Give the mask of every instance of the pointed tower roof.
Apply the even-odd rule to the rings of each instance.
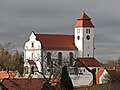
[[[77,20],[77,22],[74,26],[74,28],[83,27],[94,27],[94,26],[92,22],[90,17],[85,13],[85,12],[84,10],[82,14]]]

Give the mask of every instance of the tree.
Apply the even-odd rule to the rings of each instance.
[[[8,70],[6,71],[11,70],[17,70],[21,72],[24,72],[22,71],[23,69],[23,57],[19,54],[18,50],[15,49],[15,45],[11,44],[13,43],[8,42],[6,43],[0,44],[0,62],[1,70]]]
[[[93,77],[93,85],[96,85],[96,69],[94,67],[93,69],[87,68],[89,67],[84,64],[84,63],[77,59],[73,58],[75,61],[80,63],[82,67],[85,67],[87,71],[91,73]]]
[[[63,66],[62,71],[61,79],[60,82],[60,86],[62,90],[73,90],[73,85],[68,73],[67,68],[67,66]]]

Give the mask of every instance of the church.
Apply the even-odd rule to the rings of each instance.
[[[96,72],[100,69],[100,64],[98,60],[94,57],[94,48],[95,50],[94,41],[94,27],[95,27],[92,22],[90,17],[85,13],[87,12],[83,12],[77,20],[76,23],[73,28],[74,28],[74,33],[73,35],[57,34],[40,34],[36,33],[33,31],[28,38],[29,38],[28,41],[25,42],[24,47],[24,77],[29,77],[30,74],[32,77],[33,78],[40,78],[42,77],[40,73],[37,73],[40,72],[44,72],[47,76],[48,74],[48,70],[50,67],[52,61],[52,65],[58,64],[56,65],[59,67],[59,71],[65,65],[69,66],[68,67],[68,71],[74,85],[74,86],[85,85],[89,85],[92,80],[92,74],[89,72],[83,67],[78,67],[74,59],[72,58],[74,58],[81,61],[88,67],[91,69],[95,68]],[[57,71],[57,68],[53,68],[56,70],[53,71]],[[60,72],[55,72],[58,73]],[[76,68],[77,66],[77,70]],[[36,72],[37,70],[38,72]]]

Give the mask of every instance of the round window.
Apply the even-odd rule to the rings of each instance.
[[[79,41],[80,37],[80,36],[78,36],[77,38]]]
[[[88,41],[90,38],[90,36],[88,35],[86,37]]]

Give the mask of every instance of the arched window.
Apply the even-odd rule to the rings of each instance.
[[[62,65],[62,53],[60,51],[58,54],[58,65]]]
[[[49,52],[47,52],[47,65],[50,66],[51,60],[51,53]]]
[[[34,66],[31,66],[31,74],[34,74]]]
[[[26,66],[24,67],[25,73],[26,74],[28,74],[28,66]]]
[[[73,53],[71,52],[69,53],[70,59],[69,58],[70,66],[73,66]]]
[[[32,41],[31,46],[33,49],[34,47],[34,43]]]

